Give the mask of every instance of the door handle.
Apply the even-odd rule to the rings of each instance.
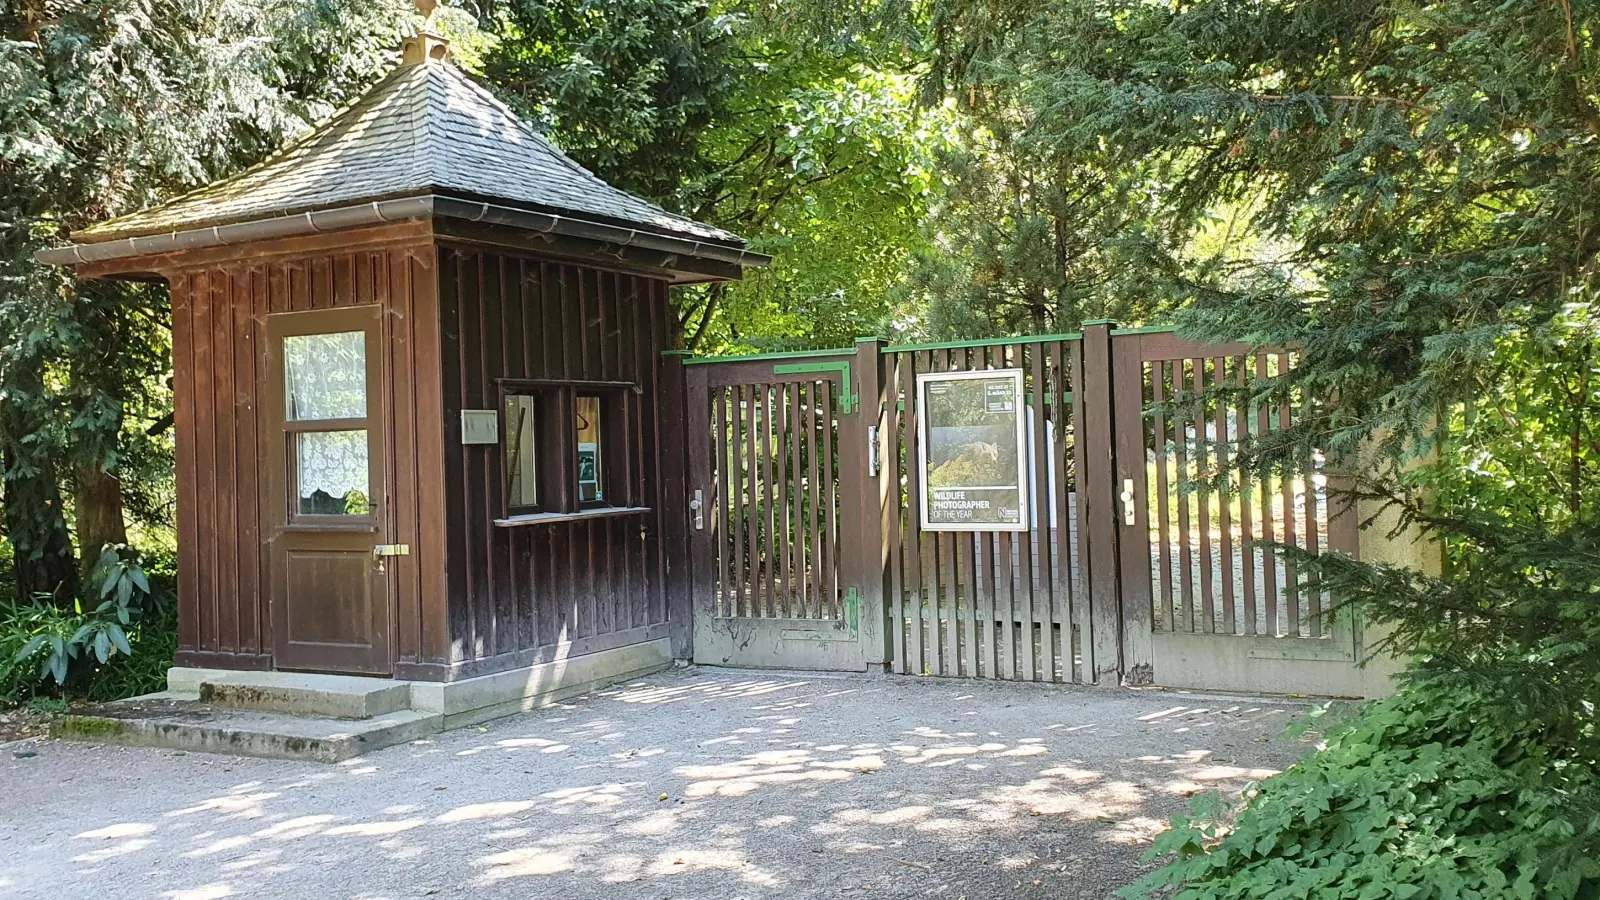
[[[700,489],[696,489],[690,502],[689,507],[693,515],[693,525],[696,530],[703,530],[704,526],[703,501],[703,491]]]
[[[1136,514],[1134,484],[1134,479],[1125,479],[1123,483],[1123,489],[1120,495],[1123,505],[1124,525],[1132,526],[1136,524]]]

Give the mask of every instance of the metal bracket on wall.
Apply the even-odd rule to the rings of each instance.
[[[782,364],[773,366],[773,373],[777,375],[840,372],[842,376],[841,394],[839,400],[839,413],[846,415],[852,414],[859,403],[859,396],[856,392],[852,376],[852,365],[849,359],[831,362]]]

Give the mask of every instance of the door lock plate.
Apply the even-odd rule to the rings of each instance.
[[[1124,524],[1130,526],[1137,525],[1134,484],[1134,479],[1125,479],[1123,483],[1123,489],[1120,495],[1123,505]]]
[[[410,556],[410,549],[409,544],[399,543],[401,544],[376,544],[373,548],[373,557]]]

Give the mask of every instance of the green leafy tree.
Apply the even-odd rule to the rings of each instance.
[[[0,305],[0,448],[4,457],[4,528],[15,551],[17,597],[49,592],[70,605],[78,570],[75,548],[125,542],[127,519],[162,522],[171,496],[168,297],[156,286],[74,281],[69,272],[33,264],[33,252],[94,221],[138,208],[245,167],[356,96],[392,66],[400,39],[419,19],[406,0],[307,0],[290,4],[215,3],[198,6],[167,0],[22,0],[0,11]],[[770,9],[687,3],[488,1],[437,10],[433,24],[451,37],[453,58],[550,130],[555,140],[608,180],[681,211],[748,234],[782,261],[747,284],[688,292],[682,319],[686,345],[722,349],[757,346],[768,336],[791,344],[833,343],[882,326],[889,286],[922,215],[923,184],[905,79],[883,69],[874,46],[791,35]]]
[[[751,239],[755,249],[778,254],[777,265],[742,284],[714,286],[682,295],[679,327],[685,348],[702,350],[835,344],[884,327],[893,275],[918,239],[917,227],[926,206],[925,174],[908,81],[885,66],[875,46],[829,44],[737,3],[639,0],[599,4],[575,1],[512,0],[492,16],[503,39],[486,61],[485,73],[502,97],[548,129],[562,148],[610,182],[683,214],[728,228]]]
[[[15,551],[16,596],[50,593],[69,605],[78,579],[77,545],[89,548],[125,542],[127,503],[144,517],[159,518],[162,472],[171,470],[167,435],[168,303],[165,291],[142,285],[75,281],[68,271],[36,265],[32,254],[93,222],[144,206],[247,165],[325,113],[391,64],[400,34],[418,20],[415,12],[397,0],[328,0],[282,7],[235,1],[198,5],[161,0],[22,0],[0,10],[0,229],[0,448],[4,458],[4,530]],[[123,467],[135,461],[135,480],[124,482]]]

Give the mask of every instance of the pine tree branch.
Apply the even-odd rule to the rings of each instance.
[[[1312,98],[1335,102],[1370,103],[1377,105],[1394,105],[1423,112],[1438,113],[1438,108],[1397,97],[1381,95],[1329,94],[1287,94],[1257,93],[1250,96],[1259,101],[1278,103],[1303,101]]]

